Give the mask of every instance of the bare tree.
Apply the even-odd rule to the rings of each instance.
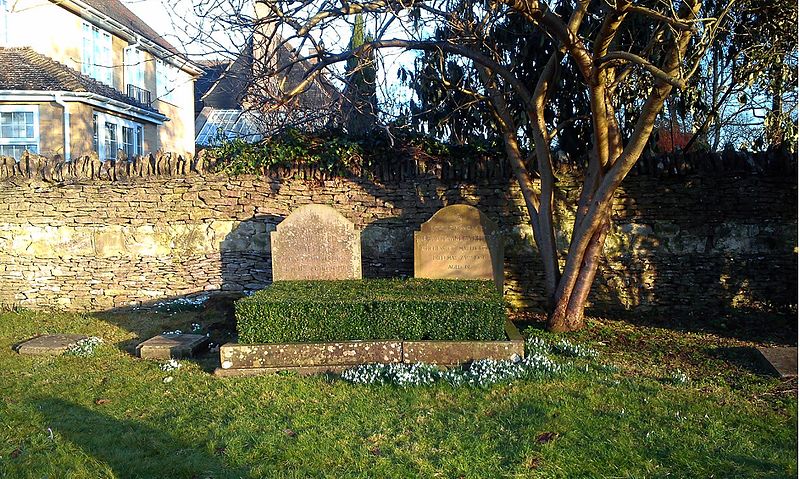
[[[585,325],[584,310],[610,224],[612,199],[617,188],[641,156],[662,107],[674,89],[683,89],[698,69],[705,52],[723,28],[731,0],[712,11],[700,0],[646,0],[638,4],[628,0],[567,0],[547,3],[533,0],[504,0],[489,2],[470,0],[368,0],[364,1],[300,0],[257,0],[257,14],[243,23],[252,24],[256,38],[265,31],[262,64],[261,74],[270,78],[286,78],[288,72],[302,64],[305,73],[296,83],[277,82],[278,90],[270,92],[279,103],[291,101],[308,91],[319,78],[341,76],[341,64],[351,58],[368,58],[384,50],[419,51],[449,59],[455,58],[474,73],[474,82],[449,82],[444,74],[440,80],[450,89],[473,99],[469,107],[485,110],[491,127],[502,137],[506,155],[525,200],[535,240],[544,267],[546,293],[549,300],[548,328],[554,331],[578,330]],[[560,72],[566,64],[579,75],[582,91],[569,92],[589,97],[592,144],[567,252],[559,252],[555,239],[558,233],[552,214],[556,178],[554,172],[554,143],[563,125],[547,114],[547,104],[563,83]],[[534,33],[528,38],[551,52],[541,64],[533,65],[537,75],[534,81],[528,80],[531,65],[520,65],[519,59],[490,40],[513,19],[526,23]],[[354,15],[365,15],[372,23],[371,39],[352,49],[347,40]],[[289,48],[299,55],[287,64],[276,61],[273,54],[279,47]],[[619,122],[620,110],[635,119],[624,135]],[[623,102],[621,92],[636,91],[637,102]],[[534,181],[534,169],[540,177],[538,186]]]

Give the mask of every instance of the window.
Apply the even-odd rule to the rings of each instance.
[[[95,125],[94,130],[96,137],[93,142],[99,158],[103,160],[109,159],[116,160],[118,151],[122,150],[128,159],[143,154],[143,126],[132,121],[101,112],[95,112],[94,117]]]
[[[108,85],[113,86],[113,78],[112,45],[111,35],[95,26],[87,23],[83,23],[82,64],[82,73]]]
[[[9,105],[0,107],[0,155],[12,157],[16,159],[20,158],[24,150],[34,153],[38,153],[39,139],[38,106],[32,105]]]
[[[135,137],[135,128],[127,126],[122,126],[122,149],[126,156],[129,158],[136,156],[136,147],[137,145]]]
[[[136,155],[143,155],[144,151],[143,142],[144,135],[142,126],[136,126]]]
[[[105,125],[104,146],[105,147],[104,154],[105,159],[116,159],[118,146],[117,137],[117,133],[118,127],[115,123],[107,122],[106,121]]]
[[[244,112],[241,110],[221,110],[212,110],[202,128],[198,134],[196,140],[196,144],[200,145],[209,146],[217,145],[224,139],[242,138],[248,141],[257,141],[261,139],[260,128],[261,123],[257,117],[250,112]]]
[[[145,61],[144,52],[134,47],[126,47],[124,51],[125,77],[125,83],[130,84],[136,87],[144,89],[145,87]]]
[[[177,86],[178,76],[178,69],[164,61],[159,59],[156,64],[157,98],[160,100],[172,103],[175,103],[175,96],[174,91]]]
[[[97,114],[93,114],[93,150],[99,154],[99,143],[98,122],[98,118]]]

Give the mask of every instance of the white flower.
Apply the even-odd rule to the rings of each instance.
[[[410,365],[401,363],[379,364],[380,363],[360,365],[344,371],[341,378],[355,384],[390,384],[403,387],[433,384],[438,381],[443,381],[455,386],[467,385],[485,387],[495,384],[522,379],[538,379],[555,377],[569,371],[590,373],[589,363],[578,369],[571,361],[559,363],[548,355],[550,351],[564,356],[594,359],[597,355],[596,351],[564,341],[551,345],[540,338],[532,338],[527,341],[528,355],[523,358],[516,354],[507,360],[482,359],[474,361],[464,368],[457,368],[441,371],[437,366],[419,363]]]
[[[160,365],[160,369],[165,372],[168,372],[179,369],[181,365],[178,361],[174,359],[170,359]]]
[[[88,357],[94,354],[95,349],[104,342],[101,338],[93,336],[79,340],[65,351],[65,354],[82,357]]]

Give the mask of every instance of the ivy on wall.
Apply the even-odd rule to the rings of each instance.
[[[443,143],[425,135],[407,132],[375,135],[371,137],[351,137],[336,131],[313,135],[294,130],[289,130],[281,134],[271,137],[257,143],[250,143],[242,139],[223,140],[218,147],[210,149],[210,154],[217,159],[216,171],[233,175],[262,173],[265,168],[282,167],[288,168],[297,165],[313,166],[331,174],[345,174],[355,169],[368,169],[384,158],[419,158],[428,161],[442,161],[468,164],[487,159],[502,157],[499,146],[490,142],[465,145]]]

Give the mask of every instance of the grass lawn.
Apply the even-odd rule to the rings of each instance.
[[[593,361],[616,366],[569,373],[550,379],[520,381],[483,388],[436,385],[432,387],[356,386],[332,377],[277,376],[217,379],[208,373],[215,366],[213,354],[195,361],[184,360],[180,369],[165,373],[158,362],[137,359],[129,353],[140,338],[199,322],[218,342],[227,339],[226,316],[213,308],[197,312],[106,314],[89,315],[27,312],[0,312],[0,478],[50,478],[397,477],[609,477],[652,478],[663,477],[797,477],[797,385],[755,374],[742,348],[753,343],[707,333],[693,333],[607,320],[591,320],[589,329],[569,338],[598,350],[601,356]],[[11,350],[15,344],[40,333],[85,333],[105,340],[92,357],[24,357]],[[683,371],[690,380],[682,383],[676,370]],[[529,334],[547,335],[530,328]]]

